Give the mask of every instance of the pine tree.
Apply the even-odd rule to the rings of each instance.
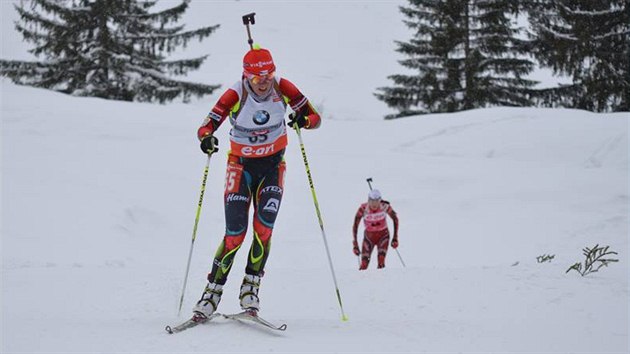
[[[393,75],[389,77],[396,86],[379,88],[375,96],[400,112],[386,119],[419,113],[448,112],[498,105],[519,106],[531,105],[529,88],[536,82],[522,78],[533,69],[533,63],[525,58],[523,54],[527,48],[524,41],[517,38],[521,30],[514,23],[518,8],[511,0],[490,0],[480,1],[458,0],[409,0],[410,7],[401,7],[401,12],[406,16],[405,24],[415,30],[415,36],[408,42],[397,42],[399,52],[409,58],[399,62],[410,70],[410,74]]]
[[[464,108],[472,108],[492,106],[530,106],[534,103],[530,99],[532,89],[536,82],[525,78],[535,67],[534,63],[525,56],[528,49],[528,43],[518,37],[522,29],[516,27],[516,17],[519,11],[518,1],[510,0],[492,0],[478,1],[468,2],[467,13],[467,32],[465,49],[466,55],[466,79],[467,79]]]
[[[549,67],[557,74],[569,75],[574,80],[572,84],[540,91],[543,105],[576,108],[600,112],[607,111],[630,111],[630,0],[532,0],[530,4],[530,17],[535,57],[545,66]]]
[[[0,60],[0,73],[12,79],[15,83],[45,88],[79,96],[91,96],[128,101],[168,102],[180,96],[187,102],[192,95],[201,96],[211,93],[220,86],[180,81],[170,77],[184,75],[199,68],[207,56],[181,60],[167,60],[166,55],[187,44],[192,39],[204,39],[216,30],[220,25],[210,26],[190,31],[184,31],[184,25],[176,25],[188,7],[189,0],[184,0],[179,5],[157,12],[149,12],[157,1],[121,0],[75,0],[71,2],[64,0],[31,0],[32,7],[28,10],[23,4],[14,6],[21,17],[15,27],[25,40],[36,45],[29,51],[43,61],[22,61]]]
[[[398,47],[397,51],[408,58],[398,62],[409,70],[410,74],[402,74],[392,75],[387,77],[394,82],[395,87],[380,87],[375,95],[378,99],[383,100],[388,106],[398,110],[399,114],[388,118],[397,117],[421,113],[448,111],[455,111],[457,107],[456,93],[461,90],[457,60],[449,59],[448,54],[454,50],[459,36],[455,25],[459,20],[450,18],[451,13],[457,14],[461,12],[456,9],[450,10],[461,2],[456,0],[438,1],[420,0],[410,2],[410,7],[399,7],[405,18],[404,23],[415,32],[414,37],[408,42],[395,41]]]

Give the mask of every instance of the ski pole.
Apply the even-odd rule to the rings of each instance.
[[[361,266],[361,262],[362,246],[359,250],[359,253],[360,254],[356,255],[357,257],[357,262],[358,260],[359,269]],[[357,244],[358,246],[358,241]]]
[[[178,312],[178,316],[180,315],[184,298],[191,261],[194,243],[195,242],[198,225],[204,195],[207,178],[209,169],[210,159],[213,152],[209,152],[203,175],[196,215],[193,229],[191,246],[190,247],[185,275],[183,284],[182,293],[180,299]]]
[[[405,267],[406,269],[406,266],[397,248],[394,248],[394,249],[396,252],[404,268]]]
[[[406,269],[406,265],[401,256],[397,248],[394,248],[404,268],[405,267]],[[373,190],[371,183],[373,181],[371,177],[369,178],[366,179],[366,180],[369,186],[371,192],[372,188]]]
[[[328,261],[332,275],[337,297],[339,304],[341,312],[342,317],[342,321],[347,321],[348,319],[344,312],[340,293],[335,274],[331,256],[330,253],[324,228],[323,222],[317,199],[315,190],[308,162],[306,153],[299,126],[295,123],[295,130],[297,134],[299,141],[301,151],[307,175],[312,196],[316,211],[327,255]]]

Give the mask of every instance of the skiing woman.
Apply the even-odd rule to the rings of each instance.
[[[398,248],[398,219],[396,214],[389,202],[382,200],[379,190],[374,189],[369,192],[368,198],[368,202],[361,204],[355,216],[353,227],[353,250],[354,254],[361,257],[360,270],[364,270],[368,267],[374,246],[377,246],[378,263],[377,268],[385,268],[385,262],[390,236],[386,220],[387,214],[392,218],[394,225],[394,233],[391,244],[393,248]],[[359,250],[357,239],[357,234],[359,223],[363,219],[365,228],[361,253]]]
[[[239,296],[242,309],[256,313],[259,309],[259,288],[270,249],[270,240],[282,198],[285,167],[284,154],[287,143],[287,131],[284,118],[288,104],[294,112],[290,117],[289,126],[310,129],[319,128],[320,116],[306,98],[293,83],[275,74],[276,68],[270,52],[256,45],[243,57],[243,74],[241,79],[223,93],[198,130],[201,149],[204,153],[212,153],[217,151],[218,140],[213,134],[228,117],[232,127],[230,131],[230,149],[228,156],[224,195],[224,204],[226,225],[224,237],[215,254],[212,269],[207,278],[208,282],[200,299],[193,309],[194,315],[206,318],[216,311],[236,253],[241,246],[247,233],[249,208],[253,203],[254,212],[252,224],[253,236]]]

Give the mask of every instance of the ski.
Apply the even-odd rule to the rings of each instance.
[[[269,329],[280,331],[285,331],[288,325],[284,324],[278,326],[262,318],[258,315],[256,311],[245,311],[240,313],[230,314],[223,314],[222,316],[227,319],[238,320],[236,321],[256,323],[263,326]]]
[[[178,333],[188,329],[207,322],[215,318],[221,316],[216,313],[209,316],[211,317],[206,317],[202,315],[194,314],[192,318],[176,326],[172,327],[167,325],[164,329],[170,334]]]

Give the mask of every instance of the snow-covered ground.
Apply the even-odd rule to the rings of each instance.
[[[323,127],[303,134],[348,322],[342,320],[295,133],[290,132],[286,191],[274,234],[272,251],[261,289],[262,315],[273,322],[289,324],[286,332],[279,334],[223,320],[175,335],[167,335],[163,327],[183,320],[200,294],[224,228],[222,197],[228,126],[220,128],[221,154],[213,155],[182,316],[177,313],[205,158],[198,148],[195,131],[220,92],[189,104],[152,105],[78,98],[1,81],[1,301],[2,326],[0,348],[2,353],[277,352],[480,352],[627,353],[629,349],[628,225],[629,221],[628,113],[596,114],[574,110],[500,108],[382,121],[389,110],[372,96],[376,87],[390,84],[385,76],[402,71],[392,41],[410,38],[396,7],[404,1],[287,2],[281,1],[193,1],[187,28],[219,23],[223,27],[204,44],[192,43],[184,56],[211,53],[209,60],[190,79],[229,86],[238,78],[246,41],[240,15],[257,12],[254,39],[272,50],[281,74],[295,82],[324,111]],[[390,249],[386,269],[359,272],[351,247],[351,227],[356,208],[367,198],[367,176],[391,203],[401,217],[399,249],[407,268]],[[620,261],[587,277],[565,272],[571,264],[583,260],[582,248],[608,244]],[[16,18],[9,1],[2,1],[2,58],[28,58],[10,22]],[[238,310],[238,291],[245,262],[245,251],[239,252],[219,310],[230,313]],[[537,264],[536,256],[554,254],[552,262]]]
[[[348,322],[342,321],[295,134],[286,155],[288,166],[286,192],[274,236],[272,252],[261,290],[262,314],[272,321],[288,323],[288,330],[281,335],[223,320],[170,337],[162,327],[180,321],[177,311],[205,157],[198,150],[195,131],[205,111],[189,105],[177,104],[163,106],[71,97],[42,90],[15,86],[3,80],[2,91],[2,352],[10,352],[505,352],[628,352],[628,114],[595,114],[574,110],[515,109],[499,108],[387,121],[325,121],[320,129],[303,133]],[[357,206],[367,198],[366,177],[371,177],[400,215],[400,253],[408,266],[404,269],[394,251],[389,253],[386,269],[359,272],[351,247],[351,225]],[[213,156],[185,301],[185,317],[201,291],[213,254],[223,232],[222,194],[225,154]],[[583,260],[582,247],[609,244],[621,261],[585,278],[565,271],[572,263]],[[221,311],[238,311],[237,295],[246,258],[241,250],[227,285]],[[537,264],[537,255],[555,254],[552,263]],[[227,127],[222,127],[219,136],[225,151]]]

